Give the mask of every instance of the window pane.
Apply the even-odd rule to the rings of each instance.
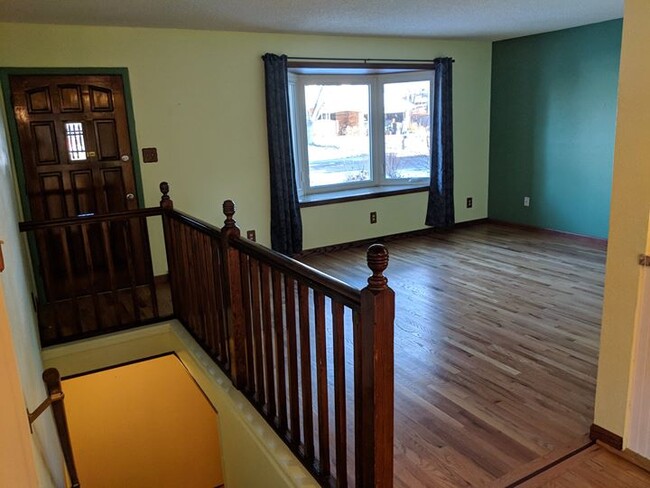
[[[414,81],[410,82],[384,83],[384,122],[385,144],[385,178],[392,179],[428,178],[430,171],[430,81]]]
[[[369,116],[369,85],[305,85],[305,99],[309,178],[311,187],[367,181],[371,180],[370,143],[368,126]]]
[[[71,161],[79,161],[87,159],[84,134],[84,129],[82,123],[78,122],[70,122],[65,123],[66,139],[68,154]]]

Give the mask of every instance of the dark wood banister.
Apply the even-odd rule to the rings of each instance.
[[[393,469],[393,392],[394,388],[393,353],[394,292],[388,286],[383,273],[388,264],[388,251],[381,245],[370,246],[367,254],[368,266],[372,272],[366,287],[360,290],[310,267],[242,237],[234,219],[235,207],[233,201],[225,200],[223,208],[226,219],[221,229],[209,223],[174,209],[169,194],[169,185],[163,182],[160,186],[162,194],[160,207],[132,210],[105,215],[82,216],[46,221],[25,222],[20,224],[21,231],[25,231],[123,220],[161,215],[170,276],[180,270],[192,269],[192,261],[187,258],[178,261],[173,258],[172,247],[177,244],[176,254],[188,244],[176,239],[172,231],[179,223],[212,238],[212,252],[220,264],[217,269],[224,286],[224,300],[223,307],[228,340],[229,361],[219,363],[226,367],[235,388],[247,391],[250,369],[245,348],[248,314],[243,301],[243,290],[249,286],[242,278],[246,256],[277,272],[302,283],[322,295],[329,296],[339,309],[342,318],[343,304],[353,310],[354,327],[355,469],[357,486],[392,487]],[[74,488],[79,487],[64,410],[59,376],[57,370],[47,370],[44,374],[65,459]],[[327,484],[332,480],[328,466],[320,482]],[[175,308],[179,290],[172,286],[172,296]],[[267,418],[274,428],[282,435],[277,426]],[[341,487],[346,485],[345,480],[340,478]],[[191,305],[196,303],[195,297],[191,297]],[[203,276],[198,272],[193,279]]]
[[[175,209],[168,209],[167,211],[176,219],[188,225],[189,226],[206,234],[217,238],[221,238],[221,229],[205,221],[190,215],[182,211]]]
[[[357,309],[360,305],[360,291],[344,282],[302,263],[287,257],[273,250],[267,248],[257,243],[244,238],[237,234],[229,236],[229,243],[235,248],[259,260],[269,264],[283,272],[294,277],[301,277],[313,288],[337,299],[346,305]],[[176,219],[198,230],[214,237],[221,238],[223,228],[220,229],[214,225],[171,207],[165,209]]]
[[[31,231],[40,229],[60,227],[83,224],[90,224],[114,221],[123,220],[131,218],[161,215],[163,210],[159,207],[149,207],[147,208],[137,209],[107,214],[100,214],[84,216],[78,216],[58,219],[21,222],[19,224],[19,230],[22,232]]]
[[[59,372],[56,368],[48,368],[43,373],[42,377],[47,389],[48,395],[46,399],[36,408],[34,412],[27,412],[30,425],[30,430],[32,425],[40,415],[50,407],[51,407],[58,435],[66,466],[71,483],[71,488],[80,488],[80,483],[75,464],[64,405],[64,395],[61,384],[61,378]]]
[[[383,274],[388,264],[388,251],[381,244],[370,246],[367,253],[367,263],[372,273],[365,288],[358,290],[332,277],[242,237],[234,219],[235,207],[231,200],[224,201],[223,208],[226,219],[221,229],[173,209],[173,203],[169,196],[169,185],[164,181],[160,186],[162,194],[161,202],[166,243],[171,242],[169,219],[179,220],[202,232],[220,239],[226,295],[226,320],[229,333],[230,377],[236,389],[247,390],[246,334],[245,329],[249,326],[243,304],[242,290],[246,285],[242,281],[242,260],[244,255],[252,258],[276,271],[301,280],[310,287],[353,309],[358,320],[354,326],[355,454],[356,487],[389,488],[393,486],[394,359],[394,319],[395,295]],[[321,484],[329,485],[332,480],[326,467],[325,477],[320,477]],[[346,474],[340,474],[336,485],[347,486]],[[274,421],[267,418],[272,427],[282,435]],[[314,466],[306,466],[312,471]],[[173,269],[170,261],[170,274]]]
[[[300,262],[287,257],[275,251],[269,249],[255,242],[240,237],[230,239],[231,245],[235,248],[293,277],[300,277],[311,287],[327,295],[335,298],[347,306],[354,308],[359,308],[361,303],[361,291],[344,282]]]

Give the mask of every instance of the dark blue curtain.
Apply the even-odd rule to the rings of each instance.
[[[431,226],[443,228],[453,226],[455,222],[454,211],[453,180],[453,133],[452,110],[452,66],[453,60],[449,58],[436,58],[434,64],[433,111],[431,141],[431,173],[428,203],[425,224]]]
[[[274,250],[290,256],[302,250],[302,226],[294,167],[295,163],[291,138],[287,61],[287,56],[267,53],[263,57],[265,73],[266,107],[270,173],[271,215],[271,245]]]

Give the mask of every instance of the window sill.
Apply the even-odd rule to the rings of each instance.
[[[415,187],[411,185],[392,185],[390,186],[380,186],[321,193],[302,196],[299,203],[300,208],[347,202],[392,196],[429,191],[429,185]]]

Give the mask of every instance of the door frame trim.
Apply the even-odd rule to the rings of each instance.
[[[5,112],[13,157],[13,164],[18,182],[18,187],[24,219],[31,220],[31,211],[27,194],[23,162],[20,146],[17,124],[15,120],[11,96],[11,89],[9,81],[10,76],[48,75],[52,76],[61,75],[80,76],[103,75],[119,75],[122,79],[127,120],[136,188],[139,207],[144,208],[144,195],[140,161],[135,126],[135,120],[128,68],[45,68],[20,68],[0,67],[0,81],[4,103]]]

